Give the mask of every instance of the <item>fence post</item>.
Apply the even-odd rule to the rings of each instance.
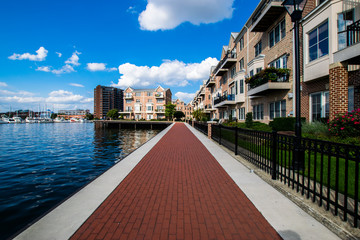
[[[235,126],[235,150],[234,148],[235,155],[238,155],[238,128],[239,127]]]
[[[194,119],[192,122],[192,127],[194,127]]]
[[[272,144],[272,179],[275,180],[277,179],[277,132],[275,131],[273,131],[271,136]]]
[[[221,145],[221,124],[219,124],[219,145]]]
[[[212,124],[210,123],[208,123],[208,139],[211,139],[212,137]]]

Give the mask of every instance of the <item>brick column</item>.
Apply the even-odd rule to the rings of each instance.
[[[347,65],[343,63],[338,62],[330,65],[329,68],[329,94],[330,116],[330,120],[334,119],[337,113],[346,113],[348,110],[348,76]]]
[[[194,127],[194,120],[192,120],[192,127]]]
[[[212,130],[212,124],[210,123],[208,123],[208,138],[211,139],[213,138],[211,138],[212,136],[211,137]]]

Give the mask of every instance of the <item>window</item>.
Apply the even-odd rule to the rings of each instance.
[[[126,102],[127,103],[132,103],[132,100],[131,99],[127,99]]]
[[[240,80],[240,94],[243,94],[244,92],[244,80]]]
[[[153,106],[151,105],[147,105],[149,106],[146,106],[147,111],[153,111]]]
[[[244,108],[240,108],[239,111],[239,118],[238,116],[239,120],[245,120],[245,108],[243,107]]]
[[[281,57],[271,62],[270,61],[269,67],[282,68],[287,68],[287,55],[285,55]]]
[[[126,112],[131,112],[132,111],[132,107],[128,106],[126,108]]]
[[[261,66],[260,68],[256,68],[256,73],[258,73],[262,70]]]
[[[157,99],[157,103],[163,103],[165,101],[162,99]]]
[[[329,50],[328,31],[328,22],[325,22],[317,28],[309,33],[309,62],[310,62],[328,54]]]
[[[261,41],[259,42],[255,45],[255,57],[259,55],[262,51],[262,46]]]
[[[136,103],[140,103],[140,99],[136,99]]]
[[[141,92],[137,92],[136,91],[135,96],[141,96]]]
[[[140,110],[141,112],[141,106],[139,105],[135,105],[135,111],[139,112]]]
[[[285,20],[282,20],[269,34],[269,43],[270,49],[273,46],[286,36],[286,29]]]
[[[348,112],[352,112],[351,111],[355,110],[354,105],[354,88],[353,86],[349,86],[348,91]]]
[[[147,96],[152,96],[152,92],[147,92]]]
[[[320,121],[321,118],[325,118],[329,117],[329,92],[327,91],[323,92],[320,92],[314,93],[310,95],[310,115],[311,121]]]
[[[252,69],[250,72],[250,77],[254,76],[254,71]]]
[[[286,117],[286,100],[281,100],[283,101],[279,101],[271,103],[270,104],[270,119],[273,119],[277,117]]]
[[[231,78],[234,79],[236,72],[236,66],[232,67],[234,68],[231,68]]]
[[[240,64],[239,68],[240,70],[244,69],[244,58],[242,58],[239,62],[239,66]]]
[[[240,52],[244,47],[244,37],[241,37],[240,42],[239,46],[240,44]]]
[[[353,10],[349,11],[338,14],[338,50],[344,49],[347,45],[346,38],[346,30],[347,26],[352,24],[354,21]]]
[[[152,101],[152,99],[148,99],[148,103],[151,103]]]
[[[238,92],[238,84],[236,80],[235,85],[235,93],[237,96]]]
[[[263,104],[258,104],[260,105],[254,105],[253,108],[253,119],[256,120],[262,120],[263,118]]]

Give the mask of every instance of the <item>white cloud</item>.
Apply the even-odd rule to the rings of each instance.
[[[51,72],[51,70],[49,66],[41,66],[37,68],[36,71]]]
[[[135,87],[143,87],[160,85],[177,86],[185,86],[189,84],[189,81],[196,81],[208,79],[210,71],[210,68],[218,63],[218,59],[209,57],[200,63],[186,63],[176,60],[171,61],[166,59],[160,66],[154,66],[150,67],[146,66],[137,66],[133,64],[127,63],[123,64],[119,66],[119,72],[121,76],[117,84],[113,84],[113,86],[122,87],[132,86]]]
[[[8,85],[4,82],[0,82],[0,87],[7,87]]]
[[[112,71],[116,71],[118,69],[116,68],[107,68],[106,65],[108,64],[104,63],[87,63],[87,68],[88,70],[93,72],[98,71],[108,71],[108,72]]]
[[[67,64],[65,65],[61,68],[59,69],[55,69],[51,71],[52,73],[56,74],[60,75],[58,74],[68,73],[75,72],[74,68],[70,65]]]
[[[130,6],[127,10],[128,13],[134,14],[138,13],[134,6]]]
[[[175,95],[177,98],[187,103],[191,101],[191,99],[192,101],[195,95],[195,93],[189,93],[181,92],[177,92]]]
[[[26,53],[22,54],[18,54],[14,53],[14,54],[8,57],[9,59],[14,60],[22,60],[39,61],[43,61],[46,59],[48,51],[44,47],[40,47],[36,52],[37,53],[36,55],[34,54]]]
[[[66,64],[75,66],[79,66],[81,64],[77,61],[79,61],[79,56],[77,56],[81,54],[81,53],[77,51],[75,51],[69,59],[65,61]]]
[[[62,57],[62,53],[58,52],[55,53],[57,54],[59,58]]]
[[[36,69],[36,71],[50,72],[58,75],[61,74],[75,72],[74,66],[78,66],[80,65],[79,60],[79,55],[82,53],[75,51],[70,58],[65,61],[65,65],[63,66],[59,69],[52,69],[52,67],[50,66],[41,66]]]
[[[138,19],[140,24],[141,29],[153,31],[160,30],[166,30],[175,28],[182,23],[187,22],[197,25],[204,23],[206,24],[220,21],[226,18],[231,18],[234,8],[232,7],[234,0],[189,0],[175,1],[153,0],[147,0],[148,3],[145,10],[140,14]]]
[[[69,85],[77,87],[84,87],[84,85],[75,83],[70,83]]]
[[[10,103],[13,109],[31,109],[36,110],[39,108],[39,104],[44,105],[51,106],[58,110],[61,109],[93,109],[93,98],[87,98],[83,96],[67,91],[63,90],[59,90],[50,92],[47,97],[42,97],[34,96],[35,94],[30,92],[24,91],[18,91],[14,92],[5,90],[0,90],[0,109],[6,108]]]

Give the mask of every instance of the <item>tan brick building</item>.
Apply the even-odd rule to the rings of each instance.
[[[179,99],[175,99],[177,100],[172,101],[172,104],[176,105],[175,109],[176,111],[180,111],[184,113],[185,115],[185,103]]]
[[[163,119],[165,118],[165,105],[171,103],[172,95],[170,88],[163,88],[160,86],[154,89],[134,89],[130,87],[124,90],[124,110],[120,113],[125,119],[140,120]]]
[[[245,121],[245,113],[252,112],[254,120],[267,123],[276,117],[294,116],[295,106],[295,89],[293,66],[293,23],[282,5],[282,1],[271,1],[261,0],[256,8],[240,31],[231,33],[228,45],[222,47],[221,59],[217,66],[212,67],[209,78],[204,86],[209,89],[212,99],[210,111],[211,118],[227,119],[231,116],[239,121]],[[314,121],[324,117],[333,117],[336,112],[346,112],[360,107],[360,65],[360,37],[359,26],[360,12],[359,1],[333,0],[308,0],[303,13],[302,27],[300,25],[300,59],[301,65],[300,69],[302,85],[301,100],[302,115],[310,121]],[[197,92],[193,101],[195,107],[201,107],[199,99],[201,92]],[[277,77],[261,77],[271,70],[278,73]],[[288,73],[283,75],[285,68]]]

